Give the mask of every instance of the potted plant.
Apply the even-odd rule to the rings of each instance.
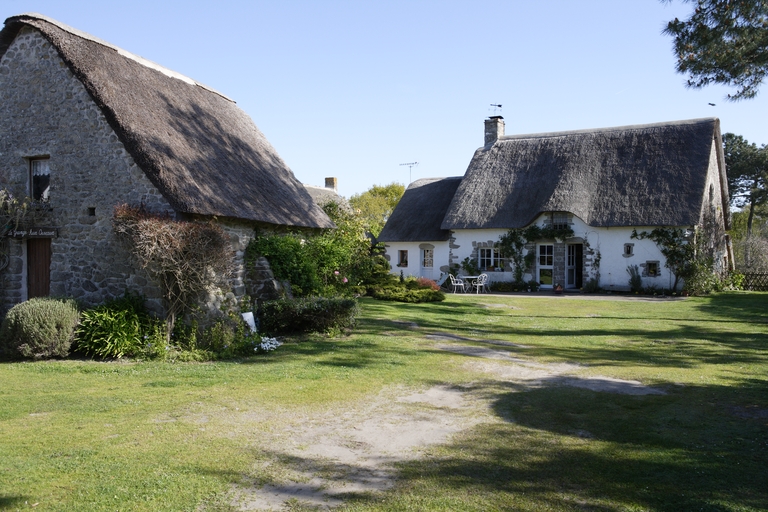
[[[555,283],[553,287],[554,293],[557,294],[562,294],[563,292],[563,286],[559,283]]]

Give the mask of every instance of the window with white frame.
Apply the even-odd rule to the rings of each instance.
[[[48,202],[50,197],[50,173],[49,158],[34,158],[30,160],[30,195],[35,201]]]
[[[556,230],[561,230],[568,229],[570,226],[568,220],[568,214],[564,212],[554,212],[552,215],[552,228]]]
[[[495,268],[500,266],[500,257],[499,250],[495,248],[480,248],[478,252],[478,267],[482,270],[486,270]]]

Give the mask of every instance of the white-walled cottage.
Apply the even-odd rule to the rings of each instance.
[[[719,120],[712,118],[654,124],[540,134],[504,136],[504,119],[497,115],[485,121],[485,145],[476,151],[464,176],[416,181],[409,187],[378,239],[385,244],[394,273],[435,278],[468,257],[495,281],[513,281],[513,264],[499,256],[498,238],[512,228],[547,227],[548,234],[560,230],[570,236],[536,240],[525,247],[533,262],[523,279],[536,279],[544,289],[560,283],[567,288],[581,288],[590,279],[598,277],[602,289],[628,290],[628,266],[639,266],[644,285],[670,289],[675,279],[664,265],[665,259],[653,241],[630,238],[633,231],[650,231],[657,227],[689,229],[700,228],[718,267],[727,268],[731,266],[726,235],[729,202]]]

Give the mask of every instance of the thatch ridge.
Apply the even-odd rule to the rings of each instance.
[[[333,223],[316,204],[254,123],[232,100],[194,81],[99,40],[39,15],[20,15],[8,19],[0,35],[0,58],[24,25],[38,30],[53,46],[77,79],[81,81],[129,153],[175,209],[181,213],[242,219],[261,223],[316,228],[334,227]]]
[[[502,136],[494,143],[475,152],[462,182],[447,212],[441,229],[518,228],[527,226],[544,212],[563,211],[572,213],[591,226],[600,227],[623,226],[690,226],[698,223],[705,191],[707,173],[713,141],[719,140],[719,122],[715,117],[692,120],[598,129],[510,136]]]
[[[427,178],[417,180],[410,184],[379,235],[377,239],[381,242],[438,241],[448,240],[450,236],[450,230],[440,228],[448,207],[462,180],[462,177],[448,177],[446,178]]]

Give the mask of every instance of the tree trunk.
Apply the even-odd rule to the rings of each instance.
[[[169,346],[171,342],[171,337],[174,329],[176,317],[175,311],[172,310],[167,313],[165,325],[166,325],[166,342]]]
[[[754,214],[755,205],[755,201],[753,195],[750,195],[750,199],[749,212],[747,222],[747,229],[745,249],[744,258],[745,256],[745,266],[747,269],[751,268],[750,247],[750,241],[752,234],[752,226]]]

